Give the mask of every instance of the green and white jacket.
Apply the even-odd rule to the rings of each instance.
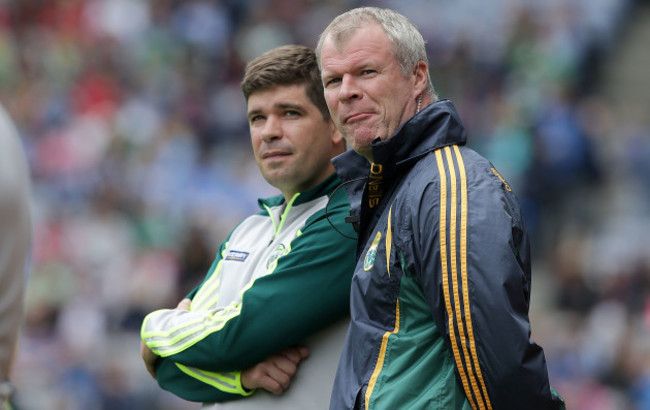
[[[349,236],[354,234],[343,221],[349,213],[349,202],[344,192],[328,197],[341,181],[333,174],[326,181],[307,191],[298,193],[286,204],[282,195],[259,201],[262,211],[243,220],[230,234],[222,245],[204,281],[187,296],[193,300],[189,310],[164,309],[150,313],[143,321],[141,336],[145,344],[161,357],[156,366],[157,381],[161,387],[187,400],[205,402],[225,402],[248,396],[254,393],[241,388],[241,371],[295,343],[307,343],[312,356],[319,351],[312,336],[330,327],[337,335],[336,346],[326,348],[333,353],[331,374],[325,374],[316,367],[313,375],[305,374],[302,363],[290,390],[301,390],[308,395],[320,392],[326,402],[313,404],[318,408],[326,408],[344,335],[340,322],[348,322],[350,281],[354,269],[356,241],[343,237],[332,228],[329,221]],[[288,408],[287,404],[273,397],[278,408]],[[300,388],[294,384],[299,381],[305,386]]]

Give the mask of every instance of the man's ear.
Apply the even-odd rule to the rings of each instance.
[[[422,60],[420,60],[414,69],[414,94],[413,98],[415,98],[426,90],[428,85],[429,79],[428,67],[427,63]]]
[[[335,145],[339,144],[344,141],[344,137],[335,125],[331,119],[329,123],[331,133],[332,143]]]
[[[336,155],[340,154],[346,151],[346,142],[345,138],[330,119],[331,138],[332,142],[332,147]]]

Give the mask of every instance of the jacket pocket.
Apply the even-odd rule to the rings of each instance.
[[[367,384],[363,384],[359,389],[357,392],[355,400],[354,409],[355,410],[360,410],[365,409],[365,393],[367,389]]]

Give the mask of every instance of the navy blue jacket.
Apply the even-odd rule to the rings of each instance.
[[[517,199],[511,188],[487,160],[465,146],[466,133],[451,102],[441,101],[432,104],[401,126],[392,137],[384,141],[377,139],[372,143],[373,165],[351,150],[333,160],[351,200],[353,218],[357,218],[359,231],[358,260],[351,288],[351,324],[335,381],[330,408],[336,410],[356,408],[381,409],[555,409],[564,407],[563,401],[550,386],[543,349],[530,339],[529,309],[531,278],[529,243]]]

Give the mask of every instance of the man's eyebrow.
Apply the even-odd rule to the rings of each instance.
[[[276,109],[285,110],[289,109],[290,110],[297,110],[304,111],[305,109],[303,105],[301,104],[297,104],[286,102],[282,102],[274,105],[275,110]],[[249,117],[253,115],[257,115],[263,113],[263,109],[251,109],[247,114]]]
[[[299,104],[287,103],[280,103],[275,106],[278,108],[283,109],[287,109],[304,110],[304,108],[303,106]]]
[[[327,71],[323,70],[321,73],[321,80],[325,80],[337,77],[339,76],[338,73],[337,73],[333,71]]]

